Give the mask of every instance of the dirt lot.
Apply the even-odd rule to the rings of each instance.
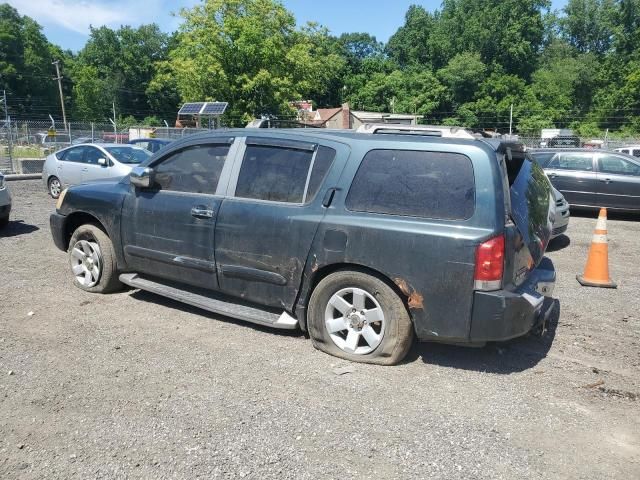
[[[13,222],[0,238],[0,479],[83,478],[244,478],[266,479],[371,478],[640,479],[640,218],[619,217],[609,221],[611,273],[620,286],[617,290],[581,288],[574,278],[583,268],[595,220],[592,213],[572,218],[568,236],[553,242],[550,254],[559,272],[555,295],[560,301],[560,313],[543,339],[531,337],[478,349],[426,344],[416,345],[403,365],[388,368],[353,364],[351,372],[338,376],[336,369],[349,365],[315,350],[301,333],[283,334],[216,316],[143,292],[131,291],[105,296],[87,294],[72,286],[66,255],[53,247],[47,219],[54,206],[39,181],[10,182],[14,198]]]

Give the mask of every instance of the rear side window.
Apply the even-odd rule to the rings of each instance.
[[[226,145],[198,145],[184,149],[172,154],[154,167],[154,178],[157,185],[163,190],[194,193],[215,194],[219,180],[230,146]]]
[[[556,169],[585,171],[593,171],[593,165],[592,154],[588,153],[567,153],[556,156],[549,164],[547,168]]]
[[[356,174],[346,200],[346,207],[350,210],[355,211],[441,219],[468,219],[473,215],[475,208],[475,184],[473,168],[470,158],[460,154],[417,151],[385,150],[372,150],[365,156]]]
[[[315,151],[311,149],[305,150],[280,146],[262,145],[247,145],[246,151],[239,174],[235,193],[235,197],[300,204],[312,200],[316,195],[335,157],[335,150],[322,146],[318,147]]]

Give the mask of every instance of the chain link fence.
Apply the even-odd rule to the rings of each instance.
[[[208,128],[185,128],[136,126],[124,129],[114,128],[112,123],[88,123],[70,122],[66,128],[54,128],[50,121],[0,121],[0,172],[21,174],[25,173],[40,174],[44,161],[49,154],[71,145],[83,143],[124,143],[137,138],[158,138],[177,139],[196,133],[208,131]],[[640,144],[640,139],[608,139],[598,143],[589,138],[581,138],[581,145],[597,148],[612,149],[632,144]],[[537,148],[548,145],[548,140],[540,137],[513,137],[530,148]]]
[[[178,139],[188,135],[209,130],[201,128],[183,128],[139,126],[123,129],[114,128],[111,123],[86,123],[74,122],[68,123],[66,129],[60,125],[53,126],[51,122],[41,121],[2,121],[0,125],[0,172],[7,174],[36,174],[41,173],[44,162],[47,156],[63,148],[82,143],[127,143],[130,139],[155,137],[160,138]]]

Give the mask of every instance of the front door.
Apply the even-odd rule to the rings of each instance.
[[[148,189],[138,189],[131,186],[131,191],[124,203],[122,217],[122,231],[125,256],[129,270],[209,289],[217,289],[214,249],[214,226],[226,186],[219,181],[233,141],[217,144],[209,140],[207,144],[196,144],[168,154],[152,165],[154,172],[154,186]]]
[[[322,186],[337,182],[341,163],[347,159],[349,149],[342,145],[320,146],[314,143],[262,137],[248,137],[241,164],[234,167],[230,189],[236,195],[225,199],[220,210],[216,227],[216,257],[220,289],[231,295],[266,305],[291,311],[301,284],[301,277],[314,236],[326,209],[321,204],[327,187]]]
[[[87,146],[84,159],[84,165],[81,174],[81,179],[82,183],[108,178],[109,178],[109,171],[112,167],[106,153],[95,147],[91,147]],[[104,159],[108,162],[104,165],[98,163],[100,159]]]
[[[568,203],[572,205],[598,206],[597,194],[598,186],[594,163],[594,154],[589,152],[563,152],[557,154],[550,162],[545,170],[554,187],[564,195]]]
[[[640,210],[640,164],[632,161],[622,156],[613,154],[602,153],[598,155],[598,179],[600,199],[601,206],[615,208],[630,210]]]

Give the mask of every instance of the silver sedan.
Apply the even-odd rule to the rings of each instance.
[[[72,185],[106,179],[117,179],[128,175],[132,168],[145,160],[152,154],[148,151],[131,145],[111,144],[82,144],[69,147],[49,155],[44,163],[42,177],[45,186],[52,198],[58,198],[63,189]]]

